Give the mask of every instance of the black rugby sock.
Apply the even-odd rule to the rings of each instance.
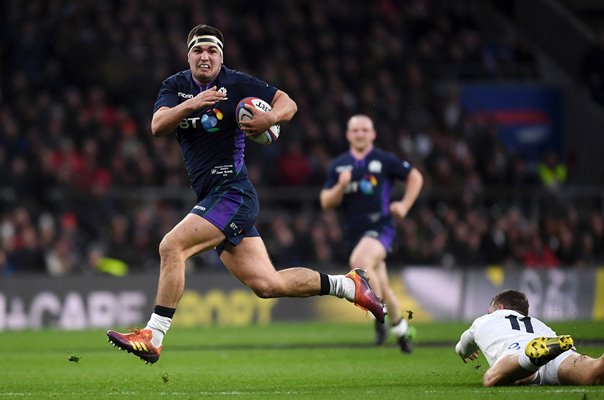
[[[328,275],[324,273],[320,272],[319,271],[320,277],[320,282],[321,284],[320,291],[319,295],[326,295],[330,294],[331,285],[330,282]]]
[[[176,309],[175,308],[171,308],[158,305],[155,305],[154,309],[154,313],[158,315],[164,317],[169,318],[171,319],[175,313]]]

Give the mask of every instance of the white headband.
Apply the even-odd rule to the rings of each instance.
[[[223,44],[216,36],[210,35],[205,35],[201,36],[195,36],[188,44],[188,51],[191,51],[192,48],[199,45],[216,46],[220,51],[222,55],[223,51]]]

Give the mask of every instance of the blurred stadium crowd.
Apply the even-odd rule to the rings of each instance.
[[[285,130],[278,145],[264,147],[248,143],[247,160],[252,181],[268,194],[262,200],[259,228],[277,265],[309,264],[345,269],[347,255],[337,214],[320,211],[318,201],[303,209],[296,201],[297,196],[317,197],[330,158],[345,150],[344,125],[350,115],[361,111],[375,118],[379,146],[412,162],[425,174],[426,191],[408,219],[400,222],[400,243],[389,263],[442,265],[448,267],[500,264],[512,267],[576,267],[604,262],[604,227],[602,211],[597,205],[579,208],[560,194],[569,177],[565,164],[552,153],[539,165],[528,164],[499,142],[493,122],[469,119],[459,101],[458,84],[470,81],[539,81],[536,56],[525,40],[504,29],[479,1],[395,0],[363,1],[256,1],[253,14],[235,2],[138,0],[132,1],[29,0],[3,2],[0,6],[0,170],[0,275],[42,271],[52,275],[104,272],[123,274],[125,265],[132,272],[158,268],[157,246],[162,237],[194,204],[175,138],[152,139],[149,129],[152,108],[161,80],[187,67],[185,39],[189,29],[200,22],[215,25],[225,33],[225,65],[257,76],[288,92],[299,105],[299,112]],[[214,254],[191,260],[191,269],[220,268]],[[291,196],[284,202],[272,201],[269,194],[279,190]]]

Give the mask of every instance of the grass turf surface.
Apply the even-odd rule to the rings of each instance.
[[[415,352],[411,355],[401,354],[391,337],[384,347],[372,346],[372,323],[363,324],[342,325],[315,323],[276,324],[266,326],[238,327],[213,327],[193,329],[173,327],[164,343],[164,352],[158,364],[149,367],[137,358],[110,346],[103,331],[64,332],[50,331],[0,333],[1,368],[0,377],[0,398],[69,399],[142,399],[165,398],[188,399],[211,398],[265,399],[439,399],[585,399],[604,399],[604,386],[588,387],[526,387],[482,388],[481,377],[488,365],[483,357],[471,364],[463,364],[453,351],[453,345],[468,323],[443,323],[417,324],[418,335]],[[595,357],[604,353],[604,321],[594,322],[551,323],[556,332],[574,335],[579,351]]]

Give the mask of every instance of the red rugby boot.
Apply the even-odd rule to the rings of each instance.
[[[385,315],[384,306],[380,299],[375,294],[372,290],[368,282],[369,280],[366,274],[366,271],[359,268],[355,268],[347,274],[345,276],[353,280],[355,284],[355,295],[354,304],[363,309],[371,312],[379,323],[384,323]]]
[[[107,331],[108,341],[120,349],[136,355],[148,364],[152,364],[158,361],[162,347],[157,348],[151,343],[152,333],[151,329],[129,329],[131,333],[124,334],[111,330]]]

